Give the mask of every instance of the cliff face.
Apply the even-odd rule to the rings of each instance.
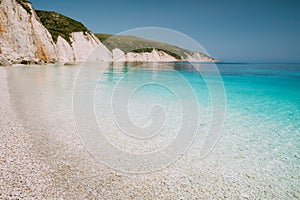
[[[62,63],[69,62],[83,62],[88,56],[92,51],[101,51],[94,59],[101,61],[111,61],[112,57],[111,53],[86,27],[81,23],[77,21],[65,16],[55,12],[37,10],[36,12],[41,22],[50,32],[54,41],[56,44],[58,61]]]
[[[195,52],[185,49],[169,44],[149,40],[134,36],[119,35],[103,34],[94,34],[108,49],[112,51],[114,61],[133,62],[137,61],[142,62],[175,62],[179,61],[200,62],[211,62],[216,61],[214,58],[198,52]]]
[[[99,51],[99,49],[102,51],[97,54],[96,60],[99,61],[111,61],[112,59],[112,55],[110,51],[92,34],[88,33],[80,32],[75,32],[73,33],[72,33],[70,38],[71,44],[68,43],[65,39],[60,36],[58,36],[57,43],[56,43],[58,62],[62,63],[77,62],[84,62],[85,60],[89,55],[91,53],[95,50]]]
[[[67,42],[65,39],[59,36],[56,43],[54,42],[53,38],[47,29],[42,24],[34,9],[32,8],[30,3],[25,2],[19,3],[15,0],[1,0],[0,3],[0,64],[7,65],[20,63],[25,64],[34,63],[38,64],[39,63],[59,62],[63,63],[72,62],[83,62],[93,49],[99,46],[103,48],[103,54],[99,54],[99,60],[106,60],[111,59],[111,53],[92,33],[76,32],[72,33],[69,39],[71,43]]]
[[[92,51],[99,51],[95,59],[99,61],[111,61],[112,59],[112,54],[93,34],[89,33],[77,32],[75,32],[71,34],[72,48],[73,48],[74,56],[76,62],[81,62],[85,60],[89,55]]]
[[[155,49],[150,52],[143,52],[139,53],[131,52],[126,53],[121,50],[117,48],[112,50],[113,54],[113,60],[116,62],[174,62],[178,61],[177,59],[169,55],[163,51],[155,50]]]
[[[82,62],[93,52],[93,60],[98,61],[131,62],[165,62],[188,61],[214,61],[212,58],[206,55],[185,50],[175,46],[146,40],[134,37],[114,37],[115,41],[110,41],[110,43],[101,43],[101,34],[96,36],[92,33],[81,23],[67,17],[54,12],[44,11],[35,11],[32,7],[30,3],[25,0],[0,0],[0,65],[8,65],[21,63],[26,64],[52,63],[55,62],[65,63]],[[126,51],[126,49],[130,49],[134,51]]]
[[[44,27],[37,19],[34,11],[29,3],[23,3],[26,5],[30,12],[29,12],[22,6],[14,0],[2,0],[0,6],[0,41],[1,45],[0,47],[1,57],[0,59],[9,64],[9,63],[36,62],[42,61],[47,62],[53,62],[57,59],[55,46],[48,31]]]

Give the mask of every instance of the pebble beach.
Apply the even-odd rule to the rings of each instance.
[[[244,140],[251,139],[251,135],[237,136],[229,139],[229,133],[223,134],[214,151],[205,159],[198,159],[197,143],[176,162],[163,169],[151,173],[139,174],[130,174],[114,170],[101,164],[90,155],[81,143],[74,124],[71,105],[70,107],[68,98],[64,99],[58,98],[52,99],[37,88],[37,92],[27,96],[23,88],[17,89],[18,83],[28,79],[15,79],[18,75],[18,71],[13,68],[0,68],[0,86],[1,90],[0,99],[1,114],[0,121],[0,199],[288,199],[299,199],[299,191],[296,184],[300,175],[295,174],[298,166],[291,166],[291,169],[284,168],[286,160],[278,160],[275,167],[268,165],[268,160],[258,158],[251,148],[251,144],[240,147],[234,146],[243,138]],[[58,81],[61,85],[60,92],[66,91],[64,85],[72,84],[75,76],[69,76],[71,69],[66,67],[62,67]],[[43,91],[53,91],[46,87],[54,82],[44,82],[45,78],[36,80],[46,89]],[[34,107],[46,113],[45,120],[36,121],[37,118],[42,120],[41,113],[35,113]],[[24,105],[33,99],[37,101],[32,108]],[[40,76],[52,77],[41,68]],[[252,145],[261,142],[253,140]],[[271,173],[278,171],[277,177]],[[268,156],[273,156],[274,152],[271,152]],[[279,184],[281,180],[285,185]],[[246,157],[245,152],[250,152]]]

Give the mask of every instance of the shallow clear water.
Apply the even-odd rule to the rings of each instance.
[[[225,90],[226,100],[226,113],[225,126],[241,126],[238,134],[245,134],[245,132],[250,132],[260,138],[267,137],[273,137],[273,144],[270,144],[269,148],[275,148],[278,142],[284,145],[283,138],[289,138],[294,147],[295,155],[289,155],[298,157],[299,148],[300,108],[300,66],[295,64],[218,64],[218,68],[221,72]],[[188,101],[196,96],[199,107],[201,123],[208,124],[211,119],[212,107],[210,92],[205,81],[201,75],[208,75],[205,79],[214,79],[215,74],[211,73],[211,65],[198,65],[200,73],[194,69],[191,64],[183,63],[175,64],[163,64],[171,69],[156,70],[152,65],[144,65],[143,68],[136,68],[133,70],[127,67],[116,69],[112,67],[104,73],[99,83],[96,93],[96,113],[103,116],[108,115],[109,110],[113,110],[113,94],[120,90],[125,93],[125,89],[133,93],[130,98],[128,110],[132,119],[138,125],[143,126],[150,123],[151,117],[148,115],[153,105],[160,104],[165,108],[169,118],[169,122],[175,122],[169,126],[174,129],[178,128],[180,112],[180,103],[177,98]],[[183,84],[182,77],[187,80],[194,93],[191,93],[181,96],[180,90],[190,90]],[[125,104],[124,99],[120,99],[119,104]],[[143,85],[147,83],[152,83],[148,85]],[[174,91],[174,86],[178,89]],[[214,84],[219,87],[218,83]]]
[[[85,71],[85,78],[86,90],[78,90],[83,99],[89,99],[85,94],[92,91],[95,99],[93,107],[94,111],[93,115],[104,133],[105,138],[117,149],[132,154],[144,154],[156,152],[166,147],[177,137],[183,123],[187,123],[191,129],[184,129],[186,134],[191,134],[196,130],[191,122],[196,122],[198,127],[195,137],[191,139],[192,145],[189,151],[186,162],[191,162],[201,170],[208,166],[212,169],[217,169],[219,173],[227,177],[242,175],[250,184],[254,182],[258,189],[269,190],[280,193],[282,197],[289,197],[296,198],[299,193],[300,147],[300,64],[216,64],[222,76],[226,98],[222,100],[222,95],[214,94],[219,98],[215,103],[226,103],[225,121],[219,140],[213,138],[217,143],[210,155],[203,160],[199,156],[209,129],[214,117],[213,110],[220,108],[212,103],[210,88],[220,86],[215,72],[211,70],[211,64],[196,64],[198,71],[189,63],[168,63],[166,64],[145,64],[141,67],[136,64],[119,64],[112,66],[105,70],[101,78],[95,76],[103,67],[99,65],[89,71]],[[49,132],[59,134],[58,138],[68,137],[59,133],[58,129],[67,132],[73,128],[72,99],[74,84],[79,67],[49,66],[39,67],[20,67],[8,68],[10,94],[12,102],[19,116],[29,123],[28,127],[36,131],[37,127],[33,128],[32,124],[48,128]],[[167,160],[171,162],[178,152],[165,155]],[[81,122],[89,128],[88,116]],[[150,129],[145,130],[151,123],[155,125]],[[133,166],[127,163],[126,170]],[[103,163],[108,165],[115,160]],[[190,140],[190,136],[181,140]],[[128,111],[127,115],[123,114],[124,110]],[[97,157],[102,159],[106,154]],[[195,120],[200,115],[199,121]]]

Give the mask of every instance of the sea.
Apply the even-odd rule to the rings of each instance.
[[[24,123],[33,140],[38,142],[37,151],[44,151],[44,156],[55,150],[57,154],[72,154],[79,144],[100,164],[117,173],[133,174],[149,174],[170,169],[181,171],[196,171],[205,175],[205,171],[212,176],[223,176],[222,180],[213,183],[205,179],[212,187],[224,187],[231,191],[240,190],[243,198],[275,198],[296,199],[300,197],[300,64],[279,63],[197,63],[177,62],[179,63],[85,63],[74,66],[49,65],[45,66],[20,66],[7,68],[10,100],[18,116]],[[198,184],[193,180],[186,184]],[[70,146],[68,151],[65,146]]]

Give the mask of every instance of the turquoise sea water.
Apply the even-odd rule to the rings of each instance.
[[[219,70],[224,84],[227,117],[226,121],[234,120],[227,116],[238,114],[249,119],[244,119],[244,123],[250,123],[253,119],[272,126],[272,129],[268,130],[269,127],[261,127],[260,131],[264,131],[277,137],[280,131],[283,137],[291,137],[295,136],[294,140],[299,142],[300,100],[300,66],[296,64],[239,64],[230,63],[226,64],[216,64]],[[198,71],[194,69],[193,65],[185,63],[178,63],[176,64],[164,64],[160,69],[150,64],[132,68],[128,65],[109,68],[104,74],[100,80],[96,97],[100,97],[99,105],[103,104],[103,94],[108,100],[113,97],[111,92],[115,92],[120,84],[123,91],[128,90],[134,93],[132,97],[132,101],[140,101],[130,105],[136,108],[133,112],[142,112],[144,109],[138,110],[136,106],[149,103],[165,102],[166,104],[179,102],[176,98],[182,98],[186,100],[196,97],[200,107],[200,110],[211,107],[211,95],[207,84],[201,75],[207,76],[207,80],[213,79],[216,75],[211,70],[211,64],[196,64]],[[180,96],[181,94],[176,94],[178,91],[173,91],[173,86],[181,90],[188,90],[189,88],[182,84],[182,79],[186,80],[191,87],[194,93],[189,93],[190,96]],[[211,82],[212,85],[218,87],[220,83]],[[143,86],[148,83],[153,84]],[[222,92],[220,88],[217,92]],[[141,119],[138,115],[136,119]],[[257,128],[261,125],[257,124]]]
[[[264,64],[242,63],[221,63],[217,64],[223,82],[221,86],[216,74],[212,69],[212,64],[195,64],[198,70],[188,63],[142,64],[126,64],[115,64],[106,69],[101,77],[95,76],[103,67],[100,63],[90,70],[80,71],[80,67],[51,66],[17,67],[7,69],[11,99],[18,108],[19,116],[33,124],[42,119],[45,126],[50,125],[57,133],[56,123],[65,121],[63,129],[68,131],[68,125],[73,117],[70,113],[72,106],[72,98],[77,72],[84,73],[86,88],[78,91],[84,100],[85,93],[91,90],[94,96],[94,114],[106,137],[116,148],[128,153],[150,153],[162,149],[170,144],[177,136],[183,123],[190,123],[184,133],[189,134],[195,131],[192,124],[199,114],[199,126],[191,148],[192,162],[197,163],[200,169],[203,163],[208,163],[222,171],[222,175],[243,174],[249,183],[266,192],[279,193],[275,197],[288,197],[295,198],[299,197],[300,157],[300,64]],[[220,112],[218,117],[224,116],[224,124],[220,136],[211,138],[217,142],[209,157],[203,160],[198,156],[203,145],[214,116],[214,109]],[[225,96],[216,93],[216,104],[212,103],[212,93],[211,88],[215,88],[214,92],[224,92]],[[155,125],[146,131],[140,131],[148,127],[151,123]],[[218,107],[218,102],[224,106],[225,111]],[[128,115],[123,114],[124,109]],[[182,145],[187,145],[183,140]]]

